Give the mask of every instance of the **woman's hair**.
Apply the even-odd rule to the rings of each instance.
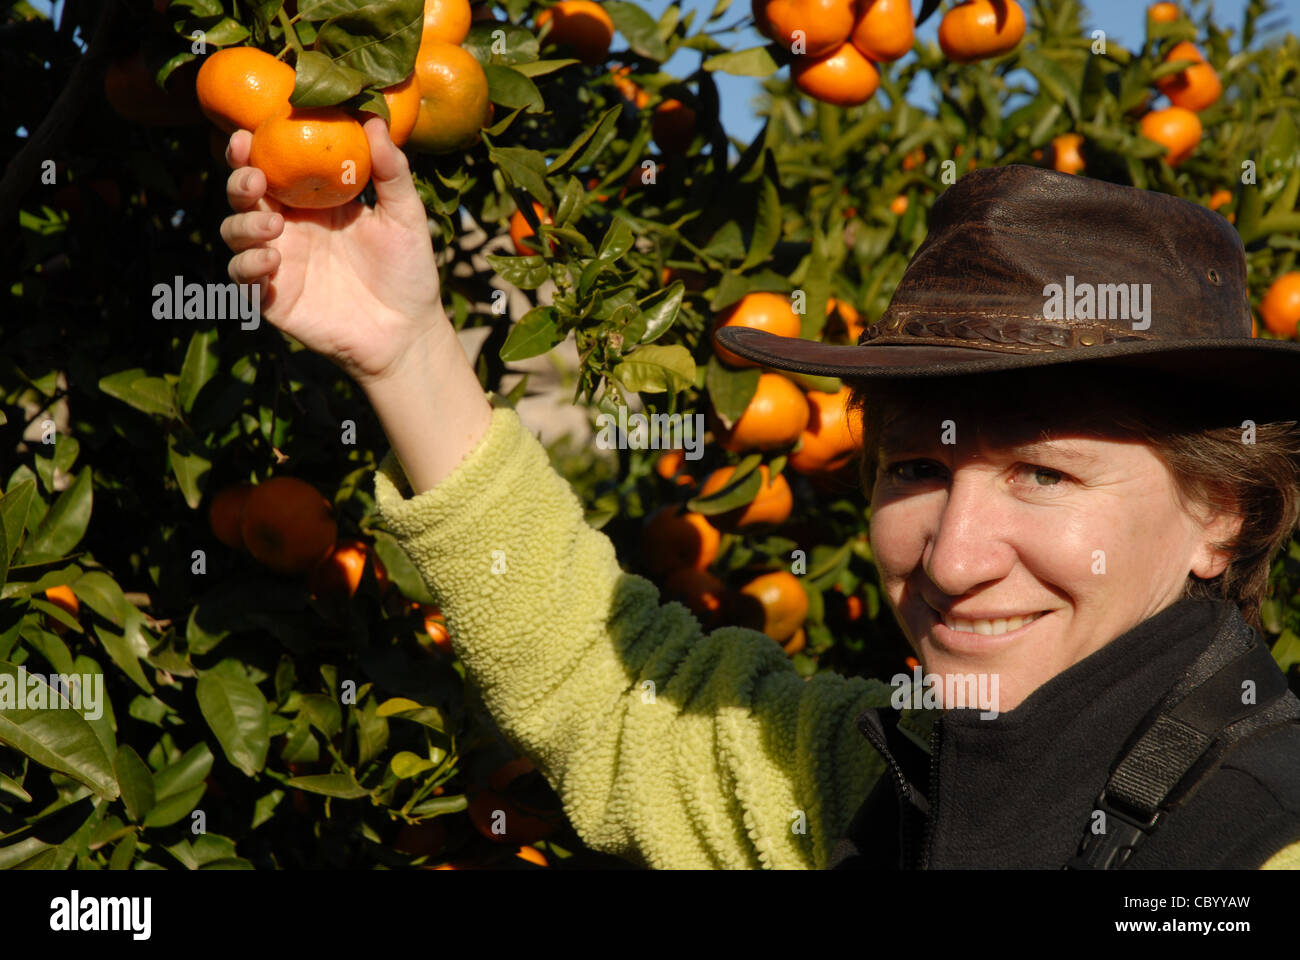
[[[1044,440],[1056,432],[1077,431],[1102,437],[1135,439],[1148,445],[1169,470],[1183,508],[1222,510],[1243,517],[1237,537],[1215,545],[1231,558],[1222,574],[1206,581],[1189,574],[1184,597],[1222,598],[1236,604],[1247,621],[1260,630],[1260,606],[1267,594],[1271,562],[1294,532],[1300,519],[1300,426],[1292,419],[1252,423],[1252,409],[1223,393],[1208,399],[1205,384],[1190,384],[1134,368],[1118,371],[1083,363],[970,376],[900,380],[850,380],[850,411],[863,439],[859,479],[869,502],[875,484],[881,440],[905,413],[934,414],[934,424],[950,419],[997,440],[1031,433]]]

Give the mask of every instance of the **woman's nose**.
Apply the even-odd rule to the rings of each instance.
[[[999,502],[990,472],[959,468],[954,473],[933,525],[923,559],[924,569],[935,586],[949,596],[962,596],[983,583],[1000,579],[1010,573],[1016,555],[1005,537],[1010,518],[1005,506]]]

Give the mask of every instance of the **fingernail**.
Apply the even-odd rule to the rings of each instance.
[[[280,229],[282,222],[281,214],[273,213],[267,216],[265,223],[268,230],[275,231]]]

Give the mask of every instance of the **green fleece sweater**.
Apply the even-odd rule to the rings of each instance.
[[[884,766],[854,722],[863,709],[888,705],[892,688],[878,681],[824,673],[801,679],[776,642],[753,630],[726,626],[706,635],[693,615],[679,602],[663,603],[654,583],[621,570],[611,540],[585,523],[583,506],[513,410],[497,407],[485,438],[440,485],[415,497],[396,458],[390,452],[374,477],[378,510],[424,578],[445,614],[457,653],[501,730],[539,769],[559,795],[571,822],[588,847],[654,868],[822,868]],[[1267,866],[1300,868],[1300,843],[1281,851]]]

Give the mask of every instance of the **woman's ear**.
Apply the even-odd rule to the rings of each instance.
[[[1244,521],[1242,515],[1234,510],[1218,510],[1200,523],[1204,538],[1195,558],[1190,572],[1200,579],[1213,579],[1224,572],[1232,559],[1231,545],[1237,541]]]

